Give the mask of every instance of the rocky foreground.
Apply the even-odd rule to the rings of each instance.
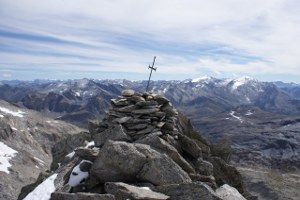
[[[51,200],[66,199],[74,200],[85,199],[174,199],[179,200],[206,199],[257,199],[245,190],[237,169],[227,163],[230,156],[230,148],[226,146],[213,147],[196,131],[188,120],[174,109],[167,99],[159,95],[146,93],[138,94],[131,90],[125,90],[120,97],[111,101],[112,106],[102,121],[90,123],[90,133],[94,141],[92,145],[77,148],[63,160],[60,166],[50,178],[54,184],[52,191]],[[37,195],[37,188],[25,198],[30,199],[30,195]]]

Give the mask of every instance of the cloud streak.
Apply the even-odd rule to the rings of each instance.
[[[232,74],[250,75],[262,79],[267,73],[266,80],[277,79],[279,74],[284,74],[285,80],[300,82],[300,78],[296,78],[295,74],[300,75],[300,59],[298,55],[300,51],[300,29],[298,25],[300,21],[300,2],[296,0],[269,0],[263,1],[255,0],[251,1],[229,0],[219,1],[189,0],[185,1],[175,0],[160,1],[156,0],[92,0],[88,1],[80,0],[54,0],[47,2],[35,0],[21,0],[17,1],[1,0],[0,5],[0,69],[6,70],[21,69],[28,72],[27,79],[43,77],[33,77],[30,73],[42,67],[44,71],[96,72],[105,74],[109,79],[112,74],[126,78],[127,72],[132,78],[135,72],[137,79],[146,79],[141,75],[147,73],[146,68],[155,54],[158,58],[157,63],[159,70],[153,78],[182,79],[205,75],[228,76]],[[12,76],[7,78],[19,78],[12,71]]]

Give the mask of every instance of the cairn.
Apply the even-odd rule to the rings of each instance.
[[[164,200],[169,199],[190,200],[195,199],[220,200],[220,194],[216,193],[218,187],[227,184],[237,188],[241,193],[245,193],[237,170],[219,157],[211,157],[209,143],[195,130],[187,119],[174,109],[168,99],[160,95],[148,93],[140,94],[130,90],[124,90],[121,96],[111,100],[112,107],[108,110],[103,120],[99,122],[91,122],[88,127],[94,141],[94,145],[76,148],[72,157],[66,158],[61,167],[56,170],[57,176],[55,183],[55,191],[51,196],[51,200],[64,199],[76,200],[83,199],[143,199]],[[227,194],[230,190],[226,190],[226,195],[240,195],[239,199],[245,199],[239,194]]]

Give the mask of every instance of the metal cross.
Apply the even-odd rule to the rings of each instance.
[[[146,89],[146,92],[148,92],[148,89],[151,77],[153,69],[155,72],[157,68],[154,68],[154,67],[156,56],[154,56],[154,60],[153,61],[152,66],[149,65],[148,69],[152,69],[151,70],[148,82]]]

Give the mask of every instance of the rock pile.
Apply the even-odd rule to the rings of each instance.
[[[88,147],[79,147],[74,150],[74,155],[70,158],[66,158],[61,167],[57,169],[57,177],[54,181],[56,190],[51,196],[51,200],[66,199],[74,200],[85,199],[103,199],[107,200],[114,199],[141,199],[154,200],[174,199],[178,200],[207,199],[224,199],[224,188],[222,192],[222,198],[214,191],[224,184],[227,184],[239,190],[243,195],[247,195],[243,188],[240,176],[235,168],[229,165],[219,157],[211,156],[209,144],[193,128],[189,121],[174,109],[168,99],[159,95],[146,93],[138,94],[131,90],[125,90],[120,97],[111,101],[112,107],[108,110],[105,118],[99,122],[90,122],[89,129],[95,144]]]

